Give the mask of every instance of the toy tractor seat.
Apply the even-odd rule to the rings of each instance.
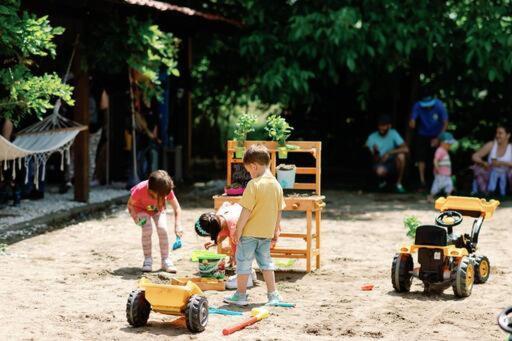
[[[445,246],[449,245],[449,241],[447,228],[439,226],[433,225],[423,225],[418,227],[416,231],[415,242],[416,245],[441,246]]]

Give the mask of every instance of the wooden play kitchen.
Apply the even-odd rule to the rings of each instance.
[[[299,190],[312,191],[308,193],[294,194],[285,196],[286,207],[284,211],[289,211],[304,212],[306,216],[306,233],[287,233],[284,228],[279,238],[292,238],[304,240],[307,248],[303,249],[281,248],[277,245],[271,252],[272,257],[279,258],[285,258],[306,259],[306,271],[310,273],[312,264],[312,257],[315,257],[315,265],[316,269],[320,269],[321,221],[321,213],[325,205],[324,201],[325,197],[321,195],[321,142],[303,141],[289,141],[288,144],[296,147],[292,150],[288,150],[288,153],[307,153],[311,155],[315,161],[315,167],[301,167],[296,164],[296,175],[308,175],[308,178],[314,178],[314,181],[308,181],[296,182],[293,186],[293,190]],[[278,153],[279,151],[277,143],[272,141],[245,141],[244,146],[246,148],[253,144],[264,144],[269,150],[271,158],[270,170],[275,176],[278,163]],[[230,140],[227,144],[227,185],[231,185],[232,179],[232,169],[234,164],[241,164],[243,160],[235,157],[235,150],[238,142]],[[214,195],[214,206],[216,210],[225,202],[238,203],[242,196],[229,196],[225,195]],[[220,244],[218,253],[226,253]]]

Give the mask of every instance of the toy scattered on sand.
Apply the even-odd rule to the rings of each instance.
[[[374,285],[372,284],[366,284],[362,286],[361,289],[363,291],[372,291],[374,287]]]
[[[293,308],[297,305],[295,303],[281,302],[268,302],[268,303],[264,305],[268,306],[283,307],[289,308]]]
[[[429,292],[433,288],[444,290],[451,285],[456,296],[461,297],[470,296],[474,283],[484,283],[488,280],[490,272],[490,263],[487,257],[476,254],[479,235],[484,220],[491,217],[500,203],[495,200],[488,201],[476,198],[450,196],[446,198],[439,198],[435,203],[435,208],[441,212],[435,221],[435,225],[424,225],[417,227],[414,244],[409,246],[403,246],[395,256],[392,263],[391,278],[394,289],[398,292],[409,292],[413,277],[417,277],[424,283],[425,291]],[[453,228],[462,223],[464,215],[475,218],[472,227],[471,234],[460,234],[454,233]],[[420,267],[414,268],[412,255],[417,252]]]
[[[198,256],[199,266],[199,272],[201,277],[221,279],[225,279],[225,255],[219,255],[213,256]]]
[[[505,340],[512,341],[512,306],[505,309],[499,314],[498,319],[498,323],[501,329],[505,331],[505,332],[509,334],[507,339]]]
[[[129,296],[127,303],[126,312],[128,323],[134,327],[140,327],[146,325],[151,311],[169,315],[184,316],[187,328],[194,333],[204,331],[208,321],[208,302],[202,291],[197,285],[190,281],[184,285],[156,284],[143,277],[139,282],[139,289],[134,290]]]
[[[243,316],[243,313],[241,312],[225,309],[221,309],[213,307],[209,307],[209,313],[211,314],[215,314],[231,316]]]
[[[269,311],[263,308],[253,308],[251,312],[252,317],[248,319],[233,326],[226,328],[223,329],[223,335],[229,335],[235,332],[243,329],[265,318],[269,317],[270,314]]]

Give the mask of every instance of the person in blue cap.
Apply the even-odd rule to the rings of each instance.
[[[418,168],[420,181],[422,190],[426,190],[427,187],[425,173],[426,175],[426,162],[431,160],[435,149],[439,144],[438,136],[448,128],[448,114],[444,103],[433,95],[433,93],[429,87],[422,88],[421,100],[415,103],[412,108],[409,125],[411,129],[416,129],[416,135],[414,153]]]
[[[386,180],[392,176],[396,178],[395,188],[398,193],[404,193],[405,191],[402,185],[402,180],[405,167],[405,156],[408,152],[408,148],[403,139],[397,131],[391,127],[391,118],[387,115],[381,115],[378,120],[377,131],[369,135],[366,145],[374,157],[374,162],[373,169],[380,181],[379,188],[381,189],[385,187],[387,183]]]

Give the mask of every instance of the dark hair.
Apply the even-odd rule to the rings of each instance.
[[[200,216],[195,225],[195,230],[198,235],[203,237],[210,236],[211,240],[216,241],[221,229],[221,224],[219,219],[215,213],[209,212],[210,213],[205,213]]]
[[[378,125],[384,125],[391,124],[391,117],[389,115],[383,114],[378,117]]]
[[[149,175],[148,182],[148,188],[156,193],[160,197],[164,197],[168,195],[174,187],[174,184],[171,178],[165,170],[156,170]]]
[[[429,83],[429,84],[422,85],[419,91],[419,96],[420,100],[421,100],[428,97],[433,97],[435,94],[432,84]]]
[[[511,129],[510,127],[504,124],[498,124],[496,128],[497,131],[497,129],[501,129],[505,130],[506,134],[510,134],[512,130]]]
[[[270,162],[270,155],[268,151],[267,147],[261,144],[253,144],[248,148],[244,154],[243,160],[243,164],[247,164],[256,163],[264,166],[268,166]]]

